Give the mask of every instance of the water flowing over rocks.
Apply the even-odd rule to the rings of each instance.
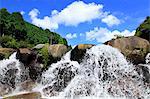
[[[145,56],[148,55],[146,54],[150,52],[150,43],[146,40],[139,37],[133,36],[129,37],[119,38],[118,39],[112,40],[105,42],[106,45],[109,45],[113,47],[118,48],[121,52],[122,53],[126,56],[128,60],[129,60],[134,64],[145,63]]]
[[[146,58],[147,64],[143,65],[143,64],[137,69],[138,65],[134,65],[126,60],[125,56],[117,49],[107,45],[95,45],[97,46],[89,45],[85,45],[81,44],[83,45],[78,45],[77,49],[84,49],[84,54],[78,58],[83,60],[79,62],[71,59],[72,55],[72,51],[77,48],[76,47],[72,50],[66,53],[61,59],[61,60],[54,63],[49,66],[47,70],[43,71],[40,77],[39,76],[39,81],[35,80],[31,80],[32,76],[31,77],[30,72],[34,73],[36,71],[32,71],[24,65],[31,66],[30,63],[35,63],[32,61],[28,63],[30,64],[25,64],[17,59],[16,58],[16,53],[12,54],[9,59],[4,60],[0,61],[0,78],[5,80],[1,80],[0,85],[0,90],[3,90],[3,92],[0,92],[0,96],[7,97],[15,97],[14,99],[22,98],[27,96],[29,99],[33,99],[48,98],[55,98],[62,97],[59,99],[79,99],[82,97],[106,98],[106,99],[111,97],[114,98],[122,97],[126,99],[149,99],[150,97],[149,71],[150,72],[148,59],[148,54]],[[33,51],[19,51],[21,52],[28,53],[24,55],[30,56]],[[21,94],[17,94],[23,91],[27,91],[27,95]],[[32,96],[32,92],[38,93],[36,98]],[[36,64],[38,62],[37,58],[32,57]],[[11,96],[5,96],[9,94]],[[147,65],[146,68],[144,67],[145,65]],[[52,50],[56,50],[55,48]],[[78,54],[78,52],[75,53]],[[10,98],[5,98],[8,99]]]
[[[18,57],[16,58],[20,60],[19,61],[23,63],[26,69],[27,67],[29,70],[29,74],[31,79],[33,80],[37,80],[37,78],[41,75],[42,71],[42,67],[41,67],[39,62],[38,61],[38,56],[36,51],[25,48],[20,48],[22,49],[18,49],[16,57]]]

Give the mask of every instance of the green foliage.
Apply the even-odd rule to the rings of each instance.
[[[10,36],[3,36],[1,37],[0,38],[0,45],[3,47],[14,48],[18,48],[19,46],[19,45],[16,41],[15,39]]]
[[[0,10],[0,37],[5,36],[7,35],[16,40],[12,40],[12,42],[3,43],[6,44],[2,47],[8,47],[9,44],[9,47],[30,47],[35,46],[37,44],[42,44],[40,43],[46,44],[44,43],[49,43],[50,39],[52,39],[52,43],[58,44],[63,44],[67,45],[67,43],[66,39],[62,38],[59,34],[52,32],[49,30],[48,29],[44,30],[43,29],[36,26],[25,21],[24,20],[22,16],[19,12],[14,12],[11,14],[6,10],[8,9],[3,8],[1,9]],[[16,46],[13,45],[16,44],[17,44]],[[18,44],[17,43],[21,42]],[[10,39],[9,41],[11,41]]]
[[[48,43],[44,45],[44,46],[40,51],[39,49],[39,54],[41,54],[44,64],[45,68],[48,64],[49,60],[50,55],[49,57],[48,48],[49,44]]]
[[[29,48],[33,47],[33,45],[28,43],[27,41],[21,41],[23,40],[19,41],[15,41],[17,40],[10,36],[5,35],[7,36],[4,36],[0,37],[0,44],[2,47],[13,48]]]
[[[148,16],[145,20],[136,30],[135,36],[138,36],[142,38],[147,39],[150,43],[150,16]]]

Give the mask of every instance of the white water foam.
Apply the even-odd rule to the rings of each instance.
[[[135,71],[135,66],[128,62],[124,56],[116,49],[112,47],[105,45],[98,45],[96,46],[95,46],[90,49],[88,49],[83,60],[84,61],[79,64],[78,62],[70,60],[70,55],[71,51],[67,53],[64,56],[60,61],[51,65],[47,71],[43,72],[41,80],[41,82],[36,84],[38,86],[31,90],[33,91],[38,91],[42,93],[43,98],[56,99],[137,99],[135,98],[149,99],[150,97],[150,88],[145,86],[143,82],[142,76],[138,74],[136,70]],[[14,75],[17,75],[16,83],[17,83],[22,79],[20,75],[24,75],[22,65],[16,58],[16,53],[15,53],[11,55],[9,59],[4,60],[0,61],[0,77],[3,78],[7,78],[5,74],[10,69],[15,68],[18,72]],[[13,95],[21,92],[16,88],[17,91],[14,91]],[[12,64],[13,65],[8,65],[8,64]],[[28,74],[28,71],[25,73]],[[11,63],[16,62],[13,64]],[[3,85],[2,82],[1,85]],[[17,85],[14,86],[17,87]]]
[[[146,98],[150,96],[145,92],[145,90],[144,85],[141,76],[135,71],[135,67],[125,59],[125,57],[116,49],[109,46],[103,45],[97,45],[88,50],[87,51],[84,59],[82,63],[78,64],[77,62],[71,61],[70,62],[69,58],[64,58],[64,60],[52,65],[43,75],[43,79],[42,82],[44,81],[44,87],[47,88],[46,91],[43,91],[45,97],[51,97],[53,96],[56,97],[71,98],[73,99],[77,97],[100,97],[98,98],[103,97],[103,98],[107,97],[113,97],[118,98],[116,97],[137,98]],[[65,68],[70,65],[71,63],[72,68],[76,68],[71,71],[76,75],[69,81],[67,86],[60,91],[59,90],[55,90],[55,81],[59,82],[57,76],[62,74],[58,73],[60,68]],[[64,80],[64,83],[67,78],[63,78],[59,80]],[[67,65],[63,65],[66,63],[67,61]]]

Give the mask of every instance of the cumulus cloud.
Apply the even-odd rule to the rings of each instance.
[[[77,38],[77,34],[73,33],[75,34],[68,33],[66,36],[67,39],[72,39]]]
[[[115,21],[118,19],[114,16],[113,18],[109,16],[109,13],[103,11],[103,5],[94,3],[89,3],[87,4],[82,1],[75,1],[59,12],[60,11],[54,10],[52,11],[50,16],[45,16],[45,17],[41,19],[36,16],[41,13],[36,9],[33,9],[33,10],[29,12],[30,18],[31,16],[32,23],[43,28],[53,29],[57,29],[58,28],[60,24],[62,24],[66,26],[76,26],[80,24],[80,23],[89,22],[90,22],[95,19],[103,19],[103,21],[102,22],[111,24],[111,26],[117,23]],[[113,21],[113,23],[109,22],[112,21]],[[113,19],[110,19],[111,18]]]
[[[57,29],[58,28],[58,24],[51,19],[50,17],[46,16],[42,19],[41,19],[37,17],[39,15],[37,14],[41,14],[40,13],[38,9],[34,9],[30,11],[29,14],[31,18],[33,24],[34,24],[45,29]],[[53,13],[54,15],[54,12]]]
[[[111,31],[106,28],[100,27],[101,28],[96,27],[92,30],[90,30],[90,31],[85,33],[86,35],[86,40],[92,41],[95,40],[98,42],[101,42],[102,43],[112,39],[113,38],[115,38],[115,35],[126,36],[124,37],[129,36],[133,36],[135,34],[135,30],[131,31],[127,30],[127,29],[123,31],[115,30]]]
[[[22,16],[23,15],[26,13],[23,11],[20,12]]]
[[[119,25],[121,22],[118,18],[112,15],[109,15],[103,18],[102,19],[101,21],[105,23],[110,27],[114,25]]]

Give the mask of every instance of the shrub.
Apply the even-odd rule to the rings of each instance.
[[[44,63],[43,63],[45,67],[47,66],[49,61],[49,56],[50,58],[48,50],[49,44],[45,44],[43,48],[40,50],[39,49],[39,53],[42,57]]]

